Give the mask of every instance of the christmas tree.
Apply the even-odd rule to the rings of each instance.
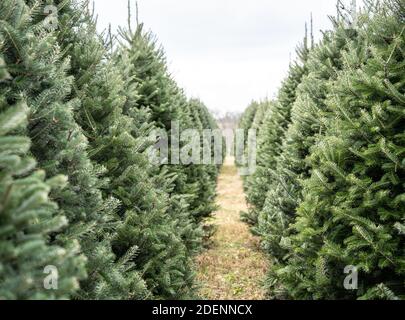
[[[0,279],[5,285],[0,296],[10,299],[17,298],[133,299],[152,298],[180,299],[194,296],[194,274],[192,258],[201,249],[203,220],[214,210],[215,182],[218,171],[217,164],[156,165],[150,157],[155,142],[149,134],[156,129],[172,130],[173,124],[179,123],[178,131],[193,127],[200,135],[200,147],[209,144],[209,155],[212,159],[215,151],[203,134],[206,129],[216,129],[216,124],[205,106],[199,100],[188,100],[168,72],[163,52],[156,44],[156,40],[138,24],[136,32],[121,30],[120,43],[116,44],[111,34],[108,43],[97,33],[95,20],[88,10],[87,1],[21,1],[1,2],[0,48],[1,136],[6,142],[0,154],[1,167],[0,192],[5,202],[0,205],[6,214],[0,225],[4,228],[4,265]],[[59,290],[45,292],[39,283],[45,266],[57,266],[60,281]],[[24,266],[14,257],[18,255],[33,262]],[[28,154],[28,149],[42,170],[32,173],[36,163]],[[13,224],[14,215],[23,214],[25,209],[28,213]],[[179,148],[185,147],[188,141],[180,141]]]
[[[303,76],[297,90],[296,99],[292,106],[290,123],[284,137],[280,153],[276,159],[276,166],[269,174],[271,181],[263,209],[259,214],[258,225],[254,232],[263,236],[263,245],[272,256],[276,265],[289,255],[288,238],[290,232],[289,225],[295,218],[295,212],[301,200],[302,185],[301,180],[309,177],[311,170],[306,161],[317,135],[321,135],[325,130],[323,119],[328,112],[325,102],[328,92],[330,82],[336,78],[336,74],[342,66],[341,57],[347,43],[351,38],[355,38],[356,32],[345,22],[333,21],[335,29],[325,33],[322,42],[312,49],[306,61],[307,74]]]
[[[239,120],[238,127],[238,128],[243,130],[244,146],[245,148],[248,140],[248,130],[251,129],[255,118],[255,116],[259,107],[259,103],[255,101],[252,101],[241,116]]]
[[[280,154],[282,140],[286,129],[290,121],[292,105],[296,98],[296,90],[303,76],[307,72],[305,64],[309,50],[307,37],[305,37],[303,45],[297,49],[298,59],[295,63],[290,66],[289,74],[283,83],[278,95],[278,100],[266,107],[267,111],[261,124],[257,138],[257,143],[258,147],[257,154],[257,164],[256,171],[246,179],[245,186],[247,196],[247,200],[250,206],[249,212],[243,214],[243,219],[253,225],[257,225],[257,218],[259,213],[263,208],[265,199],[271,180],[270,171],[275,168],[276,158]]]
[[[44,170],[35,170],[36,164],[35,160],[29,156],[30,140],[27,136],[23,135],[28,124],[27,117],[29,110],[21,96],[16,95],[14,99],[8,98],[9,92],[5,85],[14,80],[11,71],[15,66],[5,64],[3,57],[11,54],[10,48],[3,44],[0,48],[0,81],[2,85],[0,91],[0,285],[0,299],[60,299],[67,298],[78,289],[77,277],[81,276],[78,270],[85,261],[77,259],[78,249],[75,245],[63,247],[49,244],[49,239],[53,234],[66,226],[67,221],[58,208],[56,203],[50,200],[49,193],[51,189],[62,189],[67,180],[62,175],[46,179]],[[0,10],[11,9],[11,2],[2,2]],[[23,3],[19,3],[21,11],[27,13],[27,9]],[[49,271],[53,272],[53,278],[49,278]],[[1,20],[2,26],[5,21]],[[12,100],[14,104],[10,106]]]
[[[270,163],[266,172],[257,171],[253,185],[251,176],[247,181],[247,190],[258,198],[264,191],[259,186],[267,186],[268,192],[263,205],[251,197],[260,209],[254,232],[262,237],[262,245],[270,255],[272,266],[267,279],[269,294],[281,298],[306,299],[403,299],[404,293],[403,204],[401,200],[403,196],[403,116],[401,112],[404,103],[403,72],[404,19],[402,1],[388,0],[383,2],[368,1],[363,11],[357,12],[354,1],[350,11],[340,5],[338,15],[333,21],[335,29],[325,33],[322,41],[307,55],[304,76],[300,78],[291,107],[291,119],[280,143],[278,154],[274,155],[278,145],[265,149],[273,140],[265,137],[259,140],[259,163]],[[279,130],[276,105],[266,112],[260,134]],[[271,184],[257,183],[259,177]],[[256,222],[254,212],[250,221]]]
[[[115,171],[121,156],[124,164],[127,155],[132,147],[135,154],[130,156],[129,163],[135,160],[137,156],[143,160],[144,156],[136,154],[136,149],[144,143],[140,141],[130,135],[135,125],[121,113],[126,98],[121,94],[124,83],[119,71],[110,61],[106,62],[107,52],[101,38],[96,32],[95,22],[85,8],[75,6],[74,2],[68,3],[64,2],[63,10],[59,10],[59,20],[58,35],[61,46],[65,48],[66,55],[70,57],[71,65],[69,72],[74,79],[75,91],[71,94],[70,98],[80,101],[75,111],[75,118],[89,141],[88,153],[93,163],[100,168],[100,179],[104,183],[100,186],[105,209],[102,213],[104,222],[95,224],[91,233],[94,238],[86,245],[86,251],[89,261],[88,265],[89,277],[81,283],[81,290],[78,297],[84,299],[134,299],[143,298],[150,295],[134,261],[137,250],[136,246],[132,246],[128,251],[118,256],[112,251],[112,241],[117,235],[117,230],[123,223],[122,218],[118,213],[123,210],[122,199],[115,194],[118,186],[114,184],[119,173]],[[140,198],[134,198],[134,202]]]
[[[156,127],[171,135],[187,129],[209,129],[213,124],[212,120],[205,119],[202,124],[201,115],[196,113],[200,107],[193,103],[188,101],[183,92],[174,81],[168,71],[164,51],[157,43],[156,37],[151,33],[143,30],[143,24],[138,23],[134,32],[130,26],[126,29],[121,29],[120,33],[124,45],[119,57],[127,57],[129,65],[127,75],[137,86],[139,97],[137,103],[138,109],[149,109],[151,114],[151,119]],[[207,195],[205,189],[197,185],[206,183],[207,171],[215,170],[215,166],[200,166],[193,163],[177,165],[170,160],[170,166],[164,165],[162,168],[175,176],[174,188],[170,195],[179,200],[185,200],[194,218],[207,216],[212,210],[213,189]],[[173,160],[173,153],[180,152],[187,141],[179,141],[176,148],[176,142],[169,139],[170,159]]]
[[[308,269],[298,271],[302,276],[303,284],[297,292],[297,296],[308,295],[321,298],[343,298],[392,299],[404,297],[404,253],[402,228],[404,213],[402,197],[404,193],[403,185],[404,169],[400,159],[403,147],[403,116],[402,112],[404,105],[403,66],[404,30],[402,13],[396,10],[399,1],[387,1],[383,3],[369,2],[366,13],[358,16],[356,29],[363,42],[351,41],[348,52],[343,54],[344,67],[330,87],[330,92],[326,103],[332,114],[324,120],[328,122],[326,134],[317,141],[309,159],[310,165],[314,168],[311,177],[304,181],[304,199],[298,210],[298,216],[294,227],[298,234],[293,238],[296,255],[290,270],[299,270],[297,264],[300,259],[302,265],[308,265]],[[347,266],[355,266],[359,273],[358,290],[349,290],[345,287],[343,270]],[[300,250],[297,246],[303,241],[307,246]],[[309,266],[317,266],[317,274]]]
[[[123,261],[129,261],[123,280],[119,278],[108,280],[119,281],[121,292],[116,292],[118,298],[139,298],[145,295],[143,281],[150,293],[146,295],[167,298],[180,298],[187,294],[191,287],[192,273],[186,246],[182,238],[186,231],[178,232],[180,225],[195,237],[196,230],[190,228],[191,223],[182,216],[174,216],[171,211],[173,207],[169,192],[172,188],[173,177],[166,172],[157,170],[150,162],[147,150],[151,143],[148,135],[153,126],[150,122],[150,114],[148,106],[144,108],[139,105],[140,96],[134,78],[128,56],[118,58],[110,57],[110,62],[106,63],[102,60],[107,57],[107,53],[95,31],[95,24],[89,15],[73,21],[75,7],[71,7],[73,12],[65,11],[64,39],[70,42],[64,46],[69,47],[72,60],[72,72],[82,105],[77,114],[77,118],[89,139],[91,146],[89,153],[93,161],[107,169],[104,176],[109,182],[108,187],[102,189],[106,197],[112,197],[119,200],[112,231],[110,236],[114,253],[117,258],[115,270],[119,271]],[[109,295],[114,287],[112,281],[106,291]],[[74,21],[76,28],[69,25]],[[70,30],[70,37],[66,37]]]

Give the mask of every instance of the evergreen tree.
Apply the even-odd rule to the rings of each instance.
[[[76,80],[77,95],[83,103],[76,117],[89,138],[91,145],[90,153],[92,160],[106,168],[105,177],[111,182],[102,190],[107,198],[112,196],[120,201],[115,217],[116,221],[111,236],[113,250],[117,258],[114,268],[118,273],[124,261],[124,266],[129,264],[123,278],[108,279],[106,294],[128,299],[140,298],[152,295],[164,298],[179,298],[187,295],[191,286],[192,272],[182,237],[186,231],[176,232],[182,217],[173,217],[170,210],[171,204],[168,192],[172,187],[173,178],[164,172],[160,173],[150,164],[146,150],[150,144],[148,134],[152,127],[149,121],[149,111],[138,107],[139,94],[133,81],[134,76],[128,68],[128,60],[121,61],[115,66],[116,61],[105,63],[106,53],[100,40],[95,33],[95,25],[89,14],[82,15],[72,6],[62,11],[63,27],[61,34],[72,58],[72,73]],[[150,293],[146,295],[140,277],[140,273]],[[118,290],[112,291],[118,283]]]
[[[259,131],[257,139],[257,165],[256,170],[251,176],[247,177],[245,184],[246,184],[247,200],[250,206],[249,211],[243,215],[244,220],[253,225],[257,225],[257,218],[259,213],[263,208],[265,199],[271,180],[270,172],[275,168],[276,158],[279,154],[281,150],[281,144],[286,130],[290,122],[292,104],[293,104],[296,98],[296,90],[303,76],[307,72],[305,64],[309,50],[307,41],[307,37],[305,37],[303,46],[297,49],[298,59],[295,63],[291,65],[287,78],[285,79],[279,92],[277,100],[269,107]]]
[[[313,53],[308,62],[309,74],[300,87],[297,100],[293,108],[293,120],[283,145],[283,152],[278,160],[277,175],[286,182],[278,187],[286,191],[269,192],[264,214],[262,234],[276,263],[269,278],[269,285],[275,295],[299,299],[327,299],[372,298],[393,299],[404,296],[403,275],[404,271],[402,226],[404,209],[400,199],[403,195],[401,163],[403,120],[399,111],[403,108],[403,73],[401,64],[403,60],[403,17],[395,11],[396,1],[387,1],[381,5],[371,2],[366,13],[356,17],[359,23],[337,28]],[[359,270],[359,290],[348,290],[344,288],[345,266],[356,266]],[[329,78],[322,77],[323,71],[334,70]],[[316,87],[317,79],[323,79],[321,87]],[[278,217],[284,218],[287,225],[281,225]],[[303,202],[300,196],[301,182],[303,187]],[[283,199],[283,194],[289,194],[289,200]],[[294,210],[298,206],[297,216],[294,220]],[[307,79],[312,83],[309,89]],[[273,217],[268,218],[273,210]]]
[[[177,135],[183,130],[192,128],[201,130],[208,120],[201,117],[200,106],[189,102],[182,91],[173,80],[168,71],[163,49],[157,45],[156,39],[152,33],[143,31],[143,24],[137,24],[136,30],[132,31],[131,26],[120,30],[121,45],[116,57],[117,63],[123,67],[126,81],[136,88],[138,97],[135,104],[124,106],[124,113],[130,116],[136,110],[146,110],[150,112],[150,119],[155,127],[163,130],[169,134],[176,134],[174,125],[178,126]],[[185,285],[191,288],[193,275],[190,258],[201,248],[201,240],[203,235],[201,227],[201,220],[209,215],[214,208],[212,204],[214,199],[215,191],[214,184],[210,181],[216,173],[216,167],[192,164],[184,165],[171,164],[160,166],[160,175],[168,177],[164,180],[169,181],[164,190],[169,194],[169,211],[176,235],[180,236],[185,247],[183,276]],[[176,142],[169,139],[169,145],[170,151],[169,158],[171,162],[173,154],[179,152],[188,141],[180,141],[176,148]],[[181,249],[177,254],[181,258]],[[178,261],[173,265],[178,266]]]
[[[214,152],[213,147],[215,142],[214,138],[211,134],[214,130],[218,129],[214,120],[209,115],[209,113],[205,106],[202,102],[196,99],[191,99],[188,104],[190,111],[190,115],[192,122],[192,129],[198,129],[201,141],[201,149],[205,146],[210,146],[211,152],[211,164],[199,164],[190,166],[188,173],[191,179],[198,189],[196,190],[194,200],[190,207],[194,209],[193,216],[199,224],[203,219],[208,217],[216,208],[214,203],[216,194],[216,180],[218,173],[218,169],[214,163]],[[211,132],[209,138],[208,136],[204,137],[203,131],[208,129]],[[203,155],[201,151],[201,161]],[[208,139],[205,142],[204,139]]]
[[[59,21],[58,36],[60,42],[71,62],[69,72],[74,79],[74,89],[69,98],[81,101],[75,111],[75,118],[89,141],[88,153],[92,161],[99,167],[104,169],[100,172],[100,178],[105,182],[101,187],[103,202],[110,204],[109,209],[103,212],[104,223],[94,224],[86,250],[89,260],[88,268],[90,277],[82,283],[79,297],[83,299],[137,299],[144,298],[150,295],[134,261],[138,249],[134,246],[118,257],[112,250],[112,241],[117,235],[117,230],[122,227],[123,219],[119,213],[123,210],[122,199],[115,193],[118,186],[114,184],[119,174],[114,171],[119,164],[119,157],[125,158],[132,146],[134,155],[130,157],[129,163],[142,155],[137,155],[136,150],[143,142],[131,137],[131,133],[135,127],[134,123],[122,114],[122,109],[125,102],[125,97],[122,93],[124,83],[118,69],[112,63],[107,61],[106,49],[101,38],[96,32],[96,25],[83,3],[79,6],[74,2],[69,2],[64,1],[62,9],[58,11]],[[112,145],[118,145],[113,150]],[[132,201],[139,201],[138,197]]]
[[[266,100],[260,102],[258,106],[257,111],[254,118],[252,123],[250,129],[254,129],[257,131],[257,135],[260,130],[264,121],[266,115],[269,111],[271,107],[272,103],[272,101],[266,99]]]
[[[248,130],[252,128],[252,125],[254,121],[257,111],[259,107],[259,103],[255,101],[252,101],[248,107],[246,109],[242,115],[239,121],[238,127],[243,130],[244,130],[244,146],[246,146],[248,137]]]
[[[4,151],[0,147],[0,169],[0,194],[5,201],[0,207],[6,214],[0,225],[5,227],[5,237],[0,239],[5,246],[4,258],[7,263],[11,254],[19,253],[19,248],[13,251],[11,245],[32,248],[38,256],[28,270],[18,261],[13,265],[0,266],[0,280],[6,284],[0,297],[101,299],[184,298],[193,297],[194,277],[192,257],[201,248],[202,222],[212,211],[218,167],[197,165],[154,166],[149,158],[150,149],[155,141],[150,140],[149,133],[156,128],[171,130],[173,121],[179,121],[181,130],[188,128],[213,129],[217,127],[205,106],[197,100],[188,101],[168,72],[163,52],[150,33],[144,33],[140,24],[135,33],[122,31],[122,40],[117,51],[107,52],[104,42],[96,32],[95,21],[87,10],[87,1],[59,0],[45,2],[32,0],[7,1],[0,3],[0,49],[4,57],[0,59],[0,113],[1,135],[9,134],[10,120],[17,120],[19,136],[32,138],[30,151],[49,177],[64,174],[67,178],[65,189],[59,186],[61,178],[46,179],[43,170],[30,175],[34,164],[26,155],[30,139],[8,136]],[[61,281],[60,290],[53,292],[42,292],[37,287],[41,269],[39,261],[49,262],[58,267]],[[13,214],[21,213],[25,208],[30,213],[20,220],[16,235],[10,236]],[[37,197],[23,209],[18,206],[31,192]],[[24,243],[25,234],[38,242]],[[52,188],[51,197],[56,203],[48,201],[47,194]],[[13,281],[7,278],[12,273],[17,275]],[[13,167],[7,163],[12,159],[17,161]],[[28,111],[22,105],[22,99],[26,100]],[[49,255],[42,257],[41,252],[49,250]],[[22,190],[30,183],[33,189]],[[27,125],[22,125],[27,112]],[[56,13],[57,21],[50,20]],[[20,252],[28,257],[31,252]]]
[[[184,168],[180,165],[173,165],[154,167],[149,162],[150,170],[154,171],[154,179],[157,190],[156,196],[163,207],[164,212],[156,215],[160,220],[153,221],[153,228],[162,228],[161,232],[157,229],[155,234],[167,236],[162,239],[162,246],[154,246],[146,251],[152,256],[141,263],[153,267],[150,278],[158,282],[157,290],[160,290],[163,297],[174,298],[188,297],[192,292],[194,273],[192,269],[191,257],[198,250],[202,232],[194,222],[191,215],[190,199],[196,196],[197,186],[190,184]],[[186,128],[185,119],[189,121],[186,106],[187,101],[175,83],[168,75],[162,50],[155,47],[156,43],[151,34],[143,32],[142,25],[138,25],[136,31],[121,29],[120,33],[122,42],[115,59],[117,64],[122,67],[125,82],[131,87],[137,89],[137,99],[128,99],[136,103],[127,103],[124,107],[124,114],[135,119],[138,112],[148,112],[153,125],[170,133],[173,120]],[[151,205],[150,200],[145,203]],[[151,255],[155,251],[155,256]]]
[[[271,182],[263,209],[259,214],[258,224],[254,231],[263,237],[263,246],[272,256],[275,265],[279,262],[282,266],[282,260],[289,255],[288,238],[290,231],[289,224],[294,221],[296,209],[301,200],[301,180],[309,177],[311,170],[307,164],[306,159],[315,140],[316,136],[325,132],[325,125],[322,120],[328,112],[325,102],[329,89],[328,84],[336,78],[336,73],[342,67],[341,57],[346,44],[351,38],[355,38],[356,32],[347,23],[334,21],[334,30],[324,33],[324,38],[321,43],[311,50],[306,63],[307,71],[297,89],[296,98],[291,111],[291,122],[287,130],[282,144],[280,153],[276,158],[276,166],[269,174]],[[276,267],[271,269],[272,281],[276,278]]]
[[[32,142],[30,151],[35,157],[40,167],[46,170],[48,177],[63,174],[69,178],[66,188],[56,188],[52,190],[51,196],[58,204],[61,210],[58,212],[72,221],[74,216],[81,216],[94,213],[88,208],[97,205],[98,191],[96,187],[97,181],[96,173],[85,153],[86,140],[73,119],[73,108],[74,102],[63,101],[71,89],[71,80],[65,73],[69,61],[61,59],[60,51],[52,32],[48,32],[43,20],[43,15],[37,4],[27,5],[22,1],[3,1],[0,5],[2,16],[0,31],[2,41],[4,60],[7,66],[11,81],[4,81],[0,83],[4,101],[12,105],[19,96],[23,95],[29,108],[27,129],[25,133],[30,137]],[[82,280],[86,274],[84,263],[85,256],[79,255],[79,243],[78,238],[88,230],[85,224],[79,223],[75,225],[70,225],[52,238],[53,242],[68,248],[72,253],[72,264],[76,266],[76,276]]]
[[[295,292],[296,296],[309,295],[322,298],[326,297],[341,298],[357,297],[387,299],[404,298],[404,238],[401,229],[405,212],[402,200],[404,193],[403,143],[404,74],[403,69],[404,36],[403,15],[394,9],[398,1],[386,1],[380,4],[371,1],[368,14],[358,16],[359,25],[356,29],[364,40],[361,45],[351,41],[349,52],[343,55],[344,68],[330,88],[327,104],[333,115],[327,118],[328,129],[324,137],[319,140],[311,152],[310,163],[314,169],[311,177],[304,182],[304,200],[298,211],[299,215],[295,227],[298,233],[293,242],[297,256],[291,264],[291,270],[299,270],[304,284]],[[349,291],[343,289],[343,268],[349,264],[359,268],[359,291]],[[299,243],[306,243],[306,247],[298,250]],[[310,267],[318,266],[316,275]],[[308,269],[302,269],[302,265],[307,265]],[[296,266],[301,260],[301,267]]]
[[[128,76],[133,78],[137,85],[139,97],[138,104],[139,109],[149,109],[151,112],[151,119],[157,127],[171,133],[173,129],[172,124],[177,122],[179,131],[192,128],[199,129],[201,124],[197,120],[193,110],[190,111],[190,104],[185,97],[183,91],[179,88],[170,75],[168,71],[164,52],[162,48],[158,46],[156,38],[151,32],[144,32],[142,24],[138,24],[134,33],[130,30],[121,30],[121,38],[125,40],[126,54],[130,60],[130,66],[131,70]],[[173,164],[162,167],[176,176],[175,185],[172,195],[188,200],[188,205],[194,218],[203,217],[207,216],[212,210],[212,197],[205,198],[203,188],[200,194],[196,182],[204,183],[206,174],[205,169],[212,170],[212,169],[191,164],[187,166],[183,165],[179,166]],[[180,151],[185,142],[180,141]],[[200,205],[205,199],[206,207]],[[170,146],[173,146],[173,141],[169,140]],[[200,175],[202,176],[196,179]]]
[[[51,188],[62,188],[66,180],[64,176],[57,176],[45,181],[45,172],[41,170],[34,171],[36,164],[34,159],[28,156],[30,141],[28,137],[21,134],[27,125],[28,108],[23,100],[17,96],[13,99],[7,99],[9,95],[7,84],[14,80],[8,70],[0,54],[0,82],[3,86],[0,90],[0,299],[60,299],[67,298],[78,288],[77,273],[78,263],[83,263],[74,258],[77,254],[78,248],[73,246],[65,248],[49,244],[49,237],[66,225],[67,221],[58,209],[56,204],[48,198]],[[58,272],[58,278],[53,280],[53,284],[58,286],[54,289],[46,289],[44,285],[47,275],[47,267],[56,267]],[[10,54],[10,49],[5,45],[0,45],[0,51],[6,56]],[[0,12],[7,8],[11,8],[11,3],[3,2],[0,6]],[[25,13],[27,8],[20,2],[18,7]],[[17,67],[10,64],[10,69]],[[2,27],[5,21],[1,20]],[[10,106],[12,100],[14,104]]]

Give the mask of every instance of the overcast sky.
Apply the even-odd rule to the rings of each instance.
[[[140,20],[157,35],[160,43],[164,46],[169,64],[169,69],[178,83],[190,97],[199,97],[211,110],[232,111],[243,111],[251,100],[274,96],[288,69],[290,53],[294,56],[295,46],[303,39],[305,22],[310,20],[310,13],[313,13],[316,40],[320,38],[319,30],[329,29],[331,25],[327,15],[334,15],[336,11],[336,0],[170,0],[138,0]],[[107,28],[110,22],[114,31],[118,25],[126,26],[127,16],[127,0],[94,0],[100,30]],[[131,0],[134,8],[136,0]]]

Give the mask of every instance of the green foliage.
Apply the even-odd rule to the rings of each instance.
[[[250,105],[247,107],[245,111],[242,115],[239,121],[238,127],[244,130],[244,140],[246,146],[248,135],[248,130],[252,128],[253,123],[255,119],[256,114],[259,108],[259,103],[255,101],[252,101]]]
[[[339,74],[337,79],[331,86],[327,104],[332,114],[328,119],[328,129],[312,150],[309,160],[310,165],[315,168],[311,177],[304,182],[304,199],[299,208],[296,229],[305,231],[308,225],[318,225],[318,230],[323,230],[322,236],[325,243],[319,243],[316,233],[308,242],[318,253],[309,255],[308,258],[324,259],[330,274],[338,274],[343,265],[356,265],[360,271],[360,286],[357,296],[364,296],[368,298],[389,298],[395,295],[404,298],[404,257],[403,236],[393,226],[403,221],[405,210],[404,204],[401,200],[404,194],[404,169],[400,159],[403,152],[404,118],[400,111],[404,108],[404,101],[401,97],[404,93],[403,51],[405,36],[401,18],[386,5],[382,4],[374,9],[372,16],[361,16],[357,30],[363,40],[362,45],[351,41],[348,53],[343,53],[344,68]],[[347,296],[347,292],[340,291],[342,275],[327,279],[336,297]],[[336,254],[328,247],[339,248],[340,254]],[[307,219],[307,213],[317,211],[317,217],[310,214]]]
[[[0,146],[0,212],[5,212],[0,221],[0,253],[2,257],[0,267],[1,297],[8,299],[53,298],[98,299],[178,299],[194,297],[194,273],[192,259],[201,248],[203,220],[214,210],[215,183],[218,170],[217,165],[154,165],[149,156],[153,143],[149,135],[156,128],[171,130],[172,121],[179,121],[180,128],[215,129],[216,123],[202,103],[196,100],[188,100],[168,73],[163,52],[156,44],[156,40],[139,25],[136,32],[121,30],[121,43],[112,50],[97,33],[94,19],[87,10],[85,1],[19,1],[3,1],[0,5],[0,94],[0,138],[8,141]],[[57,266],[60,275],[58,291],[45,291],[41,288],[44,264]],[[44,23],[43,8],[47,3],[58,7],[58,29],[50,30]],[[64,188],[58,186],[58,178],[45,180],[45,171],[47,176],[67,176]],[[33,173],[34,161],[27,156],[28,148],[43,170]],[[10,127],[11,120],[19,124],[18,128]],[[29,109],[21,107],[22,96]],[[7,135],[12,129],[17,135]],[[54,203],[48,200],[49,191]]]
[[[48,238],[67,224],[67,220],[58,209],[57,205],[49,199],[49,193],[51,189],[62,189],[67,179],[61,175],[46,180],[44,170],[35,171],[36,163],[34,159],[28,155],[30,144],[30,138],[19,133],[27,126],[28,107],[22,100],[18,101],[13,105],[8,104],[5,92],[2,88],[0,94],[0,299],[57,299],[68,298],[78,287],[77,277],[81,275],[76,271],[84,262],[77,259],[78,247],[73,243],[65,247],[48,244]],[[58,268],[59,273],[58,286],[57,290],[47,290],[44,286],[47,274],[43,272],[48,265]],[[13,81],[0,55],[0,67],[2,71],[0,82]],[[2,46],[1,51],[7,55],[7,49]]]
[[[142,206],[142,196],[135,196],[136,190],[129,181],[135,177],[148,181],[148,171],[142,167],[146,160],[142,152],[137,152],[146,139],[131,135],[137,129],[135,123],[129,118],[123,115],[123,107],[126,102],[123,92],[124,82],[118,69],[111,62],[105,61],[106,53],[102,40],[97,34],[95,24],[89,14],[83,13],[71,3],[68,5],[65,0],[63,10],[59,10],[59,31],[60,41],[71,61],[70,73],[74,78],[75,90],[70,97],[81,101],[76,109],[75,118],[89,141],[88,153],[94,164],[103,169],[100,173],[100,177],[105,183],[101,186],[102,196],[106,209],[103,213],[104,222],[93,224],[91,233],[93,237],[92,242],[82,245],[89,260],[88,266],[89,276],[81,285],[81,290],[78,297],[84,299],[135,299],[144,298],[150,295],[138,269],[136,257],[140,254],[140,248],[134,243],[122,250],[118,255],[113,251],[112,242],[118,237],[117,232],[123,228],[123,222],[126,218],[127,207],[132,208],[131,204]],[[143,182],[149,188],[154,189],[147,182]]]
[[[20,135],[28,135],[31,139],[31,146],[30,151],[35,157],[40,167],[46,171],[48,177],[62,174],[67,176],[68,180],[65,188],[54,188],[51,193],[51,197],[60,207],[59,215],[59,222],[64,215],[70,222],[78,222],[67,225],[64,229],[58,228],[48,230],[55,232],[51,242],[69,249],[70,260],[64,268],[68,268],[77,278],[82,279],[86,276],[85,259],[79,249],[79,237],[88,230],[88,226],[78,221],[75,217],[93,213],[94,206],[97,206],[98,190],[94,187],[97,182],[96,174],[84,150],[86,146],[86,140],[73,118],[73,111],[74,101],[65,101],[71,87],[71,79],[67,77],[65,72],[68,67],[68,61],[61,59],[59,48],[53,35],[46,30],[42,22],[34,22],[36,16],[40,14],[35,5],[29,6],[22,1],[3,1],[0,5],[1,18],[0,27],[1,46],[5,63],[8,69],[7,80],[0,82],[0,89],[2,93],[2,100],[6,104],[16,104],[23,97],[28,107],[28,125],[20,130]],[[40,187],[41,176],[37,177],[36,184]],[[46,206],[45,194],[43,202]]]
[[[322,135],[326,128],[325,119],[328,115],[329,111],[325,103],[331,82],[335,79],[338,71],[342,67],[341,57],[348,41],[356,36],[356,32],[342,23],[334,22],[335,29],[324,34],[322,42],[311,50],[306,63],[307,74],[303,76],[296,92],[296,99],[292,106],[291,115],[291,122],[286,131],[279,155],[275,159],[276,163],[275,168],[269,172],[270,186],[262,209],[259,214],[258,223],[254,231],[264,237],[263,245],[272,255],[276,263],[281,262],[289,250],[283,247],[284,239],[288,238],[291,231],[288,227],[290,223],[295,217],[295,213],[298,205],[302,199],[301,195],[302,189],[300,181],[310,176],[311,169],[306,160],[318,135]]]
[[[137,105],[138,109],[148,109],[151,115],[150,119],[157,128],[163,129],[170,135],[169,140],[170,147],[174,146],[176,141],[171,141],[171,134],[175,135],[173,124],[178,126],[180,131],[191,128],[200,130],[202,136],[202,129],[217,129],[216,124],[202,103],[193,99],[188,101],[184,94],[174,81],[168,72],[164,53],[162,48],[157,45],[156,40],[152,33],[143,31],[143,25],[139,24],[134,32],[130,30],[120,30],[123,45],[119,55],[119,60],[123,61],[127,58],[127,79],[136,83],[138,95]],[[215,177],[217,173],[215,165],[205,166],[191,164],[187,166],[174,164],[161,168],[175,176],[174,187],[171,193],[172,197],[185,202],[194,219],[198,222],[203,218],[208,216],[213,209],[212,203],[215,192],[215,181],[207,181],[207,177]],[[179,141],[179,150],[189,141]]]
[[[257,131],[257,135],[258,134],[264,122],[267,112],[269,112],[273,102],[268,100],[264,100],[259,103],[258,107],[250,127],[249,128],[249,129],[253,129]]]
[[[186,166],[180,165],[164,165],[159,168],[151,169],[155,171],[155,187],[158,191],[155,197],[162,202],[164,213],[156,213],[158,220],[150,222],[156,228],[161,224],[162,231],[151,232],[151,235],[158,234],[164,235],[161,246],[154,246],[144,251],[151,255],[156,250],[155,256],[147,257],[142,263],[151,270],[150,278],[156,281],[150,284],[158,294],[165,298],[177,298],[189,295],[194,275],[191,265],[191,258],[200,248],[203,235],[201,224],[202,219],[208,216],[214,209],[213,202],[215,194],[215,183],[216,167],[192,164]],[[152,125],[156,128],[165,130],[170,136],[175,134],[173,125],[178,126],[180,131],[189,128],[204,129],[213,124],[212,120],[205,115],[204,107],[199,103],[189,102],[168,73],[163,52],[156,44],[156,40],[151,33],[143,31],[143,25],[138,25],[136,31],[120,29],[122,44],[115,57],[115,61],[124,71],[124,79],[130,86],[134,86],[137,91],[136,99],[128,98],[123,110],[124,114],[136,120],[136,115],[141,111],[147,110]],[[179,141],[179,149],[184,146],[185,141]],[[176,143],[169,138],[170,146]],[[150,240],[140,243],[154,243]],[[145,230],[140,230],[140,234],[145,234]],[[155,202],[152,209],[156,209]],[[151,204],[149,199],[146,204]],[[157,278],[160,282],[156,285]],[[171,149],[173,153],[178,151]],[[130,104],[131,100],[136,103]],[[165,197],[162,192],[166,193]]]
[[[291,119],[275,157],[276,145],[264,152],[262,148],[274,141],[269,138],[259,140],[259,156],[264,153],[270,168],[267,172],[256,171],[256,176],[270,182],[264,204],[254,200],[254,195],[264,195],[260,185],[247,183],[254,209],[260,214],[253,231],[262,237],[263,245],[273,263],[267,279],[269,294],[278,298],[311,299],[399,299],[405,298],[404,275],[404,183],[404,70],[404,45],[405,35],[400,1],[388,0],[382,2],[370,1],[360,14],[340,14],[334,22],[334,29],[324,34],[323,40],[310,53],[306,62],[307,74],[301,78],[291,110]],[[344,268],[351,265],[358,268],[359,286],[357,290],[349,290],[344,287]],[[279,130],[277,121],[265,129],[265,119],[259,131]],[[272,117],[272,108],[266,114],[266,120]]]
[[[192,209],[194,219],[199,222],[208,217],[216,208],[214,202],[216,194],[216,181],[218,174],[218,169],[214,162],[214,137],[211,135],[213,130],[219,129],[215,121],[204,104],[199,100],[195,99],[191,99],[188,103],[189,112],[192,123],[192,128],[198,129],[200,133],[201,143],[201,148],[210,144],[211,154],[211,164],[191,165],[188,170],[189,181],[194,184],[197,189],[193,201],[190,205],[190,209]],[[210,136],[204,136],[204,130],[208,130],[210,130]]]
[[[291,118],[291,109],[296,97],[296,93],[297,87],[303,76],[307,72],[305,64],[309,50],[307,46],[307,39],[305,38],[303,46],[297,49],[298,59],[295,63],[291,65],[287,78],[284,80],[276,101],[272,102],[264,102],[265,107],[258,107],[258,116],[264,118],[258,124],[253,116],[252,124],[257,126],[261,122],[257,137],[257,167],[254,173],[246,178],[245,188],[247,195],[247,200],[250,205],[249,212],[243,215],[243,220],[253,225],[256,225],[259,212],[263,209],[265,198],[272,180],[270,173],[275,168],[276,162],[276,158],[281,151],[281,146],[282,140]],[[264,117],[260,114],[263,112],[262,108],[268,109],[265,113]]]

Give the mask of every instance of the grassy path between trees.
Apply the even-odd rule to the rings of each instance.
[[[259,240],[251,234],[247,225],[240,221],[240,211],[246,211],[246,203],[241,179],[235,166],[233,158],[227,158],[219,177],[217,202],[219,209],[213,215],[212,222],[217,229],[212,239],[212,246],[197,258],[198,278],[201,287],[200,292],[201,298],[210,300],[223,299],[236,300],[252,299],[254,300],[265,299],[265,293],[262,287],[262,281],[265,276],[268,264],[265,255],[259,250]]]

